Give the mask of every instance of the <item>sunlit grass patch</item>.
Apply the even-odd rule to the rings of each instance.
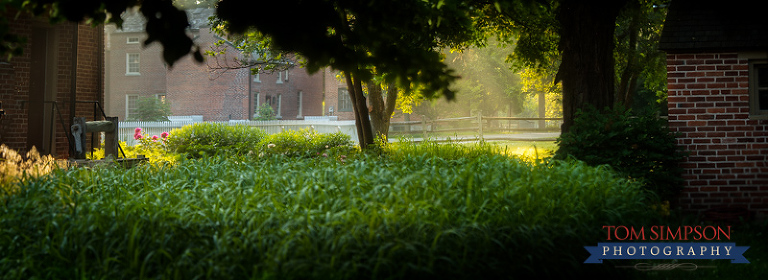
[[[7,147],[4,143],[0,147],[0,198],[18,192],[20,183],[27,180],[36,178],[50,173],[55,169],[66,166],[66,163],[57,160],[49,155],[40,155],[34,146],[24,157],[16,151]]]
[[[507,155],[520,157],[528,160],[543,159],[552,156],[557,149],[557,144],[553,141],[494,141],[488,143],[497,147]]]

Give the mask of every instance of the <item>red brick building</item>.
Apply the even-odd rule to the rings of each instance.
[[[664,28],[660,49],[667,52],[669,124],[672,131],[680,133],[678,143],[690,153],[683,164],[685,185],[679,202],[688,210],[701,211],[711,209],[738,208],[760,216],[768,213],[768,51],[768,23],[752,3],[722,3],[711,1],[687,1],[677,0],[672,2]]]
[[[69,128],[72,124],[72,117],[85,117],[89,120],[103,117],[95,103],[103,104],[103,28],[94,28],[87,24],[64,23],[50,26],[47,19],[33,18],[29,16],[22,16],[10,21],[10,33],[26,37],[27,41],[22,55],[0,60],[0,101],[6,114],[0,121],[0,143],[23,153],[34,147],[45,154],[50,154],[60,158],[67,158],[70,154]],[[16,15],[13,11],[5,16]]]
[[[325,94],[325,115],[336,116],[340,120],[355,120],[352,104],[346,84],[343,80],[343,76],[339,72],[328,69],[324,73],[325,77],[323,86]]]
[[[253,118],[260,104],[270,104],[280,120],[302,119],[306,116],[323,116],[324,88],[338,88],[327,84],[336,82],[323,73],[309,74],[302,68],[294,67],[284,71],[251,75],[249,69],[236,69],[214,72],[208,66],[217,67],[217,62],[209,57],[205,63],[201,64],[196,63],[188,56],[175,63],[172,68],[166,67],[161,58],[162,48],[156,43],[143,48],[142,43],[146,37],[144,30],[144,19],[137,13],[124,15],[125,22],[122,29],[107,26],[106,33],[107,76],[106,81],[106,97],[108,105],[108,114],[117,116],[122,120],[128,119],[135,109],[137,100],[141,97],[159,97],[170,103],[171,111],[174,116],[201,115],[205,121],[243,120]],[[195,9],[187,11],[190,21],[190,32],[196,44],[204,51],[221,38],[210,32],[207,18],[213,15],[213,9]],[[227,46],[230,59],[238,53],[235,49]]]

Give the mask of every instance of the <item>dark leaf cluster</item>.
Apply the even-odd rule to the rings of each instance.
[[[583,161],[590,165],[608,165],[632,179],[642,181],[647,189],[657,194],[664,199],[670,200],[676,196],[682,187],[682,170],[679,164],[685,155],[683,150],[678,146],[675,135],[670,133],[665,119],[657,117],[654,113],[644,113],[633,115],[631,111],[616,110],[602,113],[592,110],[586,110],[578,113],[571,131],[562,135],[558,140],[559,148],[555,155],[555,159],[566,159],[570,157]]]

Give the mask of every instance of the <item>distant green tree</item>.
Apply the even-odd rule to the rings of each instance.
[[[131,115],[128,119],[130,121],[169,121],[168,116],[172,115],[171,114],[170,104],[160,99],[153,97],[140,97],[137,102],[137,109],[135,115]]]
[[[644,111],[646,106],[637,108],[637,104],[655,98],[656,104],[666,100],[666,54],[658,49],[658,43],[660,38],[669,0],[645,0],[643,1],[630,1],[617,19],[616,32],[616,48],[615,52],[617,76],[617,82],[616,103],[625,109],[635,108]]]
[[[256,120],[262,121],[267,120],[276,120],[275,114],[274,110],[271,105],[265,103],[265,104],[260,105],[258,108],[258,115],[253,119]]]

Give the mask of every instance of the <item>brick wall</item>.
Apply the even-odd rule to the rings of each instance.
[[[105,28],[105,41],[106,47],[105,54],[106,60],[105,85],[106,113],[110,116],[115,116],[122,120],[126,120],[126,95],[135,95],[141,97],[151,97],[161,94],[166,94],[166,67],[162,59],[162,48],[158,43],[142,46],[147,34],[140,32],[116,32],[115,27],[111,25]],[[126,74],[127,53],[139,53],[139,74]],[[138,43],[128,43],[128,38],[138,38]]]
[[[281,120],[301,119],[305,116],[322,116],[323,88],[323,72],[309,75],[304,68],[296,67],[288,70],[288,80],[281,76],[286,73],[262,73],[255,83],[248,69],[211,70],[222,65],[234,65],[231,61],[237,54],[236,50],[227,45],[227,57],[221,57],[219,61],[206,55],[204,64],[197,63],[188,55],[170,67],[165,67],[162,58],[162,48],[158,43],[143,47],[141,43],[135,44],[127,43],[128,37],[138,37],[138,42],[143,42],[146,36],[143,31],[141,20],[130,17],[125,20],[132,22],[131,27],[120,30],[110,26],[106,29],[107,58],[106,85],[107,115],[126,119],[126,95],[151,96],[164,93],[170,106],[172,115],[202,115],[205,121],[220,121],[249,119],[254,115],[256,104],[263,104],[268,96],[275,99],[279,96],[281,108]],[[209,46],[219,40],[206,26],[189,31],[202,51],[209,50]],[[140,53],[140,75],[126,75],[126,53]],[[301,107],[299,103],[299,92],[301,92]]]
[[[344,77],[340,75],[338,71],[326,70],[325,85],[325,115],[329,115],[329,111],[332,106],[334,112],[330,115],[337,116],[339,120],[354,120],[355,116],[353,111],[340,111],[338,105],[339,95],[339,89],[346,89],[347,86],[344,80],[339,80],[340,78],[343,79]]]
[[[735,53],[707,53],[705,54],[668,54],[667,61],[669,100],[669,123],[671,131],[680,133],[677,143],[690,153],[683,163],[685,184],[679,202],[683,209],[700,212],[711,208],[726,207],[742,207],[748,209],[752,214],[765,215],[768,211],[768,120],[751,119],[749,112],[749,89],[748,60]]]
[[[221,121],[246,119],[248,100],[247,90],[248,84],[248,69],[231,70],[218,74],[210,72],[207,63],[196,63],[191,56],[186,56],[168,69],[166,76],[167,99],[171,106],[172,115],[202,115],[205,121]],[[209,45],[217,41],[206,27],[194,33],[196,37],[195,42],[204,50],[209,50]],[[234,52],[233,48],[228,48],[228,54]]]
[[[327,71],[321,71],[311,74],[307,72],[305,68],[296,66],[284,71],[268,73],[260,73],[257,80],[254,76],[251,82],[251,93],[258,98],[258,102],[252,99],[252,107],[255,112],[257,106],[267,103],[267,98],[274,99],[279,97],[280,109],[280,119],[287,120],[303,119],[304,116],[323,116],[323,80],[327,75]],[[273,102],[273,110],[277,113],[277,102]],[[301,98],[298,97],[301,92]],[[298,104],[301,100],[301,106]]]
[[[24,48],[24,53],[9,60],[0,62],[0,98],[7,115],[0,122],[0,142],[22,153],[26,153],[34,143],[42,141],[38,136],[31,137],[29,116],[53,112],[53,122],[43,127],[33,125],[32,129],[48,132],[52,131],[52,143],[41,148],[34,144],[38,150],[52,154],[58,158],[65,158],[69,156],[67,135],[72,117],[69,110],[74,107],[76,116],[83,116],[93,120],[94,110],[93,103],[77,103],[72,108],[71,95],[74,90],[77,101],[103,101],[101,78],[103,74],[101,66],[103,52],[100,44],[102,28],[93,28],[86,24],[80,25],[65,23],[51,26],[46,19],[34,19],[27,16],[21,16],[10,23],[10,33],[29,38]],[[47,45],[49,61],[44,68],[46,73],[43,79],[32,79],[33,66],[32,47],[36,45]],[[34,83],[45,86],[49,96],[43,99],[48,104],[55,102],[57,111],[51,111],[53,106],[42,107],[34,105],[30,98],[31,87]],[[50,30],[49,42],[37,42],[31,38],[35,27]],[[72,75],[76,73],[76,77],[73,85]],[[73,66],[75,56],[78,62]],[[51,121],[46,117],[46,123]],[[77,53],[73,54],[76,47]]]

